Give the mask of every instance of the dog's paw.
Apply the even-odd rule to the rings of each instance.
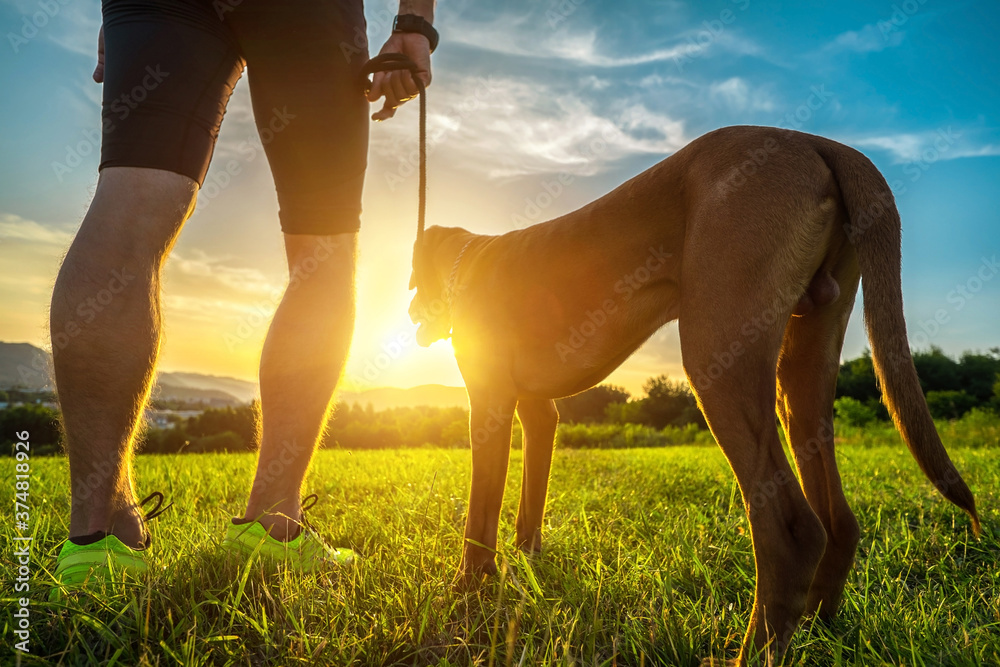
[[[459,591],[468,591],[476,589],[480,587],[487,581],[497,573],[497,568],[493,559],[474,562],[470,560],[464,560],[459,568],[452,586]]]
[[[542,542],[541,531],[536,531],[529,535],[518,535],[516,539],[516,545],[522,552],[529,556],[537,554],[542,551]]]

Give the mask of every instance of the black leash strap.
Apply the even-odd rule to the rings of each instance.
[[[408,57],[399,53],[384,53],[370,59],[362,68],[366,94],[371,90],[372,82],[368,79],[369,75],[379,72],[406,70],[410,72],[419,92],[419,152],[418,219],[417,236],[415,245],[414,264],[414,271],[421,274],[423,262],[418,262],[416,250],[422,248],[423,235],[425,226],[426,192],[426,111],[425,88],[422,79],[417,75],[420,71],[416,64]]]

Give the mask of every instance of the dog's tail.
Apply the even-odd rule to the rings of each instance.
[[[900,217],[890,188],[883,176],[867,157],[852,148],[823,139],[815,148],[831,170],[839,187],[849,219],[844,231],[857,254],[862,278],[866,329],[871,346],[875,372],[887,407],[898,430],[923,472],[945,498],[969,514],[976,536],[980,531],[980,523],[972,493],[954,466],[939,437],[923,394],[909,348],[903,310],[901,282],[901,232]]]

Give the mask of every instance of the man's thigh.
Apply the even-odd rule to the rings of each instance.
[[[105,0],[102,7],[105,38],[105,72],[102,115],[102,151],[100,167],[134,167],[164,170],[183,175],[202,185],[209,165],[227,103],[242,72],[244,62],[237,43],[210,3],[196,0]]]
[[[360,0],[320,0],[294,5],[263,0],[244,0],[225,15],[246,59],[253,107],[261,142],[267,155],[277,192],[282,230],[288,235],[334,235],[355,233],[360,225],[361,198],[367,159],[369,108],[362,83],[361,68],[368,59],[363,8]]]

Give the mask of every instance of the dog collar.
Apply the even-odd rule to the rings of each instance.
[[[446,298],[449,303],[452,303],[456,292],[456,283],[460,264],[464,254],[473,241],[475,239],[470,239],[462,248],[458,254],[454,263],[449,279],[446,291]]]

